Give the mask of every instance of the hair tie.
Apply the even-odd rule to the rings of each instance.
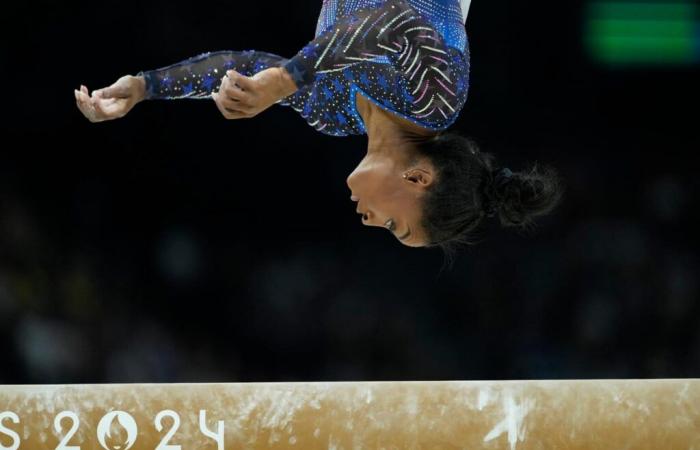
[[[497,187],[501,187],[506,184],[511,180],[513,176],[513,172],[508,168],[502,168],[495,174],[494,181]]]

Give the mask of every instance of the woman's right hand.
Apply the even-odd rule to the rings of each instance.
[[[81,89],[74,91],[78,108],[90,122],[100,122],[120,118],[124,116],[139,102],[145,98],[145,81],[143,77],[127,75],[120,78],[110,86],[94,91],[89,95],[87,87],[81,85]]]

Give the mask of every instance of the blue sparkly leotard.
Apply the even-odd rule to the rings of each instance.
[[[208,52],[160,69],[139,72],[146,79],[146,99],[207,99],[218,89],[226,70],[233,69],[247,77],[270,67],[285,67],[300,89],[277,103],[295,109],[316,131],[335,136],[367,133],[356,108],[355,95],[360,92],[378,106],[428,129],[443,130],[453,124],[466,101],[469,82],[469,49],[464,23],[470,0],[324,0],[316,29],[315,38],[290,59],[266,52],[253,50]]]

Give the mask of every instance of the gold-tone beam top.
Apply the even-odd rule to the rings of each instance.
[[[676,450],[700,450],[700,379],[671,380],[507,381],[375,382],[259,383],[221,384],[126,384],[102,385],[0,386],[0,450],[89,450],[326,449],[398,449],[617,450],[621,449]]]

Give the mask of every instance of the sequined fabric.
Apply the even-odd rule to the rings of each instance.
[[[316,131],[335,136],[365,134],[366,130],[356,108],[356,93],[361,93],[378,106],[426,128],[434,130],[444,130],[454,123],[466,101],[469,81],[469,50],[459,0],[324,0],[317,24],[315,38],[289,59],[270,53],[254,50],[209,52],[163,68],[141,72],[146,77],[147,99],[208,98],[217,91],[225,71],[232,68],[249,77],[269,67],[284,67],[291,75],[299,89],[296,93],[280,101],[279,105],[293,107]]]

